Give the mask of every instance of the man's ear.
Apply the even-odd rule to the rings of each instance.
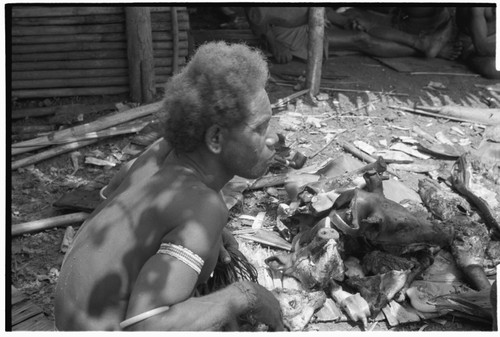
[[[222,128],[218,125],[214,124],[207,129],[205,136],[205,142],[207,146],[210,151],[216,154],[218,154],[221,152],[222,148],[223,132]]]

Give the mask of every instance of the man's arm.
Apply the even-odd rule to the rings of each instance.
[[[279,63],[287,63],[291,61],[293,57],[289,48],[276,39],[271,27],[272,22],[268,21],[268,17],[265,13],[267,7],[251,7],[249,8],[245,8],[245,12],[252,31],[255,35],[264,39],[268,45],[269,50],[273,55]]]
[[[247,285],[244,289],[251,289],[247,291],[236,291],[242,287],[235,286],[223,291],[216,296],[212,295],[199,298],[191,298],[197,284],[207,279],[218,256],[222,229],[227,220],[227,210],[218,194],[210,190],[195,188],[192,192],[176,197],[173,208],[179,210],[179,219],[173,219],[173,214],[159,214],[159,218],[169,218],[174,227],[162,240],[165,244],[174,244],[192,251],[187,253],[182,249],[176,252],[161,250],[146,261],[135,281],[129,300],[126,317],[128,319],[155,309],[168,307],[168,310],[143,320],[128,328],[136,330],[207,330],[220,329],[239,315],[253,309],[256,313],[265,312],[265,316],[256,318],[279,329],[281,323],[275,323],[281,309],[272,294],[256,284]],[[277,311],[275,315],[265,310]],[[162,204],[161,199],[157,204]]]
[[[272,331],[284,331],[283,321],[280,306],[273,294],[263,287],[255,283],[247,281],[241,281],[232,284],[214,293],[201,297],[192,297],[186,300],[170,306],[166,312],[153,316],[148,319],[130,327],[130,330],[142,331],[146,330],[155,331],[165,330],[178,331],[219,331],[235,322],[237,317],[250,313],[254,319],[269,326]]]
[[[482,7],[471,7],[470,27],[469,28],[472,40],[476,49],[476,53],[480,56],[491,56],[495,55],[495,45],[491,43],[488,43],[487,36],[488,38],[488,29],[487,22],[485,14],[486,8]]]

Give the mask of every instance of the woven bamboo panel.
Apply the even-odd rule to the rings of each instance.
[[[71,96],[124,94],[129,92],[125,7],[77,6],[43,6],[13,5],[11,15],[11,84],[12,96],[18,99]],[[160,88],[175,70],[184,65],[188,52],[189,15],[186,7],[175,7],[174,16],[170,7],[150,7],[156,85]]]

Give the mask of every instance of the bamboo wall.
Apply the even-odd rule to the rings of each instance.
[[[121,94],[129,92],[129,83],[127,51],[126,19],[124,7],[12,6],[11,62],[12,78],[11,89],[13,98],[32,98]],[[188,53],[188,40],[189,18],[186,7],[177,7],[173,16],[171,7],[150,7],[156,88],[161,87],[172,74],[174,68],[182,66]]]

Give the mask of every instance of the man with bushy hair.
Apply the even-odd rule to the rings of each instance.
[[[264,86],[268,77],[267,65],[261,53],[244,45],[215,42],[201,46],[184,69],[167,83],[162,115],[166,135],[135,161],[118,185],[109,191],[108,198],[81,227],[63,264],[56,289],[55,304],[56,327],[61,330],[219,330],[234,328],[238,317],[249,314],[257,321],[268,325],[271,330],[283,330],[280,305],[268,290],[251,281],[237,281],[216,292],[200,297],[193,295],[210,279],[220,255],[228,212],[220,192],[223,186],[236,175],[247,178],[255,178],[265,173],[274,155],[275,136],[268,129],[272,109]]]

